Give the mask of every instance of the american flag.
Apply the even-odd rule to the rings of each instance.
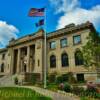
[[[32,17],[44,16],[44,8],[36,9],[38,8],[31,8],[29,12],[29,16]]]
[[[43,25],[44,25],[44,19],[41,19],[41,21],[40,19],[38,23],[36,23],[36,27]]]

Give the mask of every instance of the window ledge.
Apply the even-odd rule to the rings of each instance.
[[[52,49],[51,47],[49,50],[56,50],[56,48]]]
[[[85,65],[74,65],[77,67],[83,67]]]
[[[51,68],[50,66],[50,69],[56,69],[56,67],[52,68],[54,67]]]
[[[62,66],[62,68],[68,68],[70,66]]]
[[[73,46],[80,45],[83,43],[81,42],[80,42],[76,44],[73,44]]]
[[[63,48],[70,47],[68,45],[66,46],[60,48]]]

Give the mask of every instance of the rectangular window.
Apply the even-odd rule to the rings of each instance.
[[[51,42],[50,43],[50,49],[55,49],[56,47],[56,43],[57,42],[53,41]]]
[[[77,44],[81,43],[81,36],[79,35],[75,36],[73,36],[73,43],[76,44]]]
[[[61,47],[66,47],[67,45],[67,38],[63,38],[65,39],[61,39],[60,42]]]
[[[77,74],[77,81],[80,82],[84,82],[84,74]]]

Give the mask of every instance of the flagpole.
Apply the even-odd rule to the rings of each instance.
[[[47,71],[47,54],[46,50],[47,52],[46,44],[47,40],[46,42],[46,9],[45,7],[44,16],[44,24],[45,28],[44,29],[44,88],[48,87],[47,86],[47,81],[46,79],[47,75],[46,77]]]

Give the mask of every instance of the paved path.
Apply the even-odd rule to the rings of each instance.
[[[57,93],[49,90],[37,87],[31,86],[21,86],[23,87],[32,89],[41,94],[47,96],[51,97],[53,100],[80,100],[78,97],[69,95],[69,94],[66,95],[65,93],[65,95],[61,93]]]

